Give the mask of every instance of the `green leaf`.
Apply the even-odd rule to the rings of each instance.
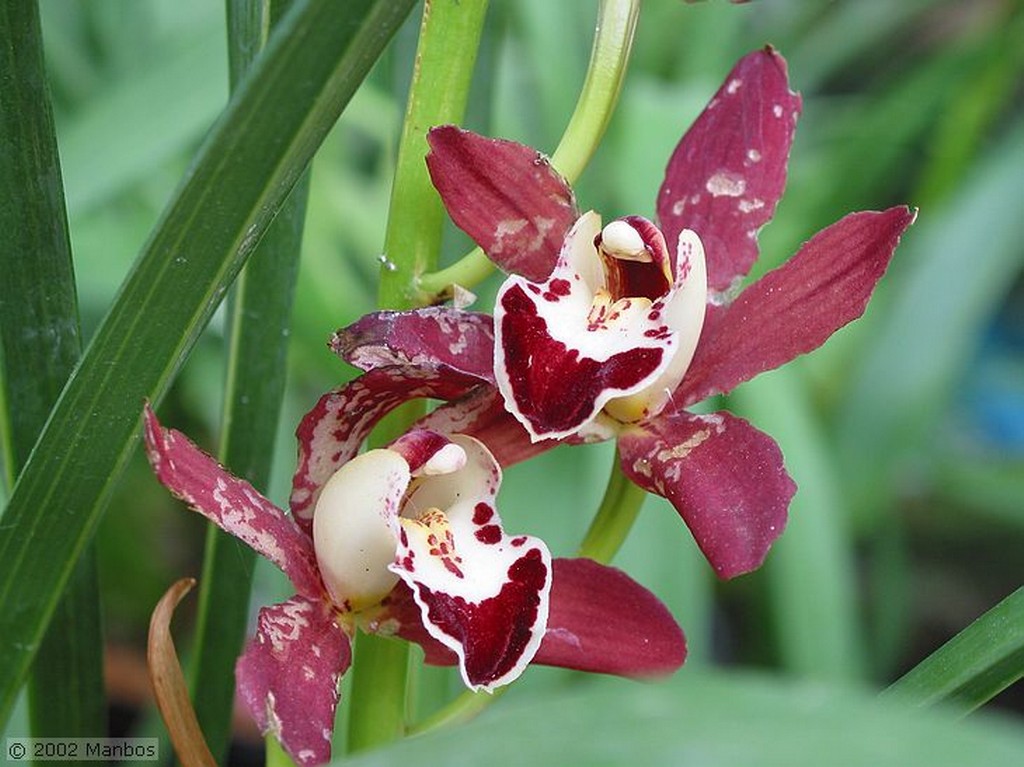
[[[308,185],[308,173],[296,186],[235,283],[229,298],[228,326],[229,350],[220,462],[265,493],[270,475],[275,435],[284,392],[290,318],[299,260]],[[194,647],[190,665],[191,695],[197,718],[211,752],[222,762],[227,756],[234,694],[234,666],[243,646],[247,627],[254,560],[254,551],[210,522],[208,526]],[[267,42],[268,31],[289,3],[277,1],[269,5],[261,0],[232,0],[228,4],[229,38],[232,84],[235,88]]]
[[[970,711],[985,703],[1024,676],[1024,586],[980,617],[888,688],[886,696],[923,706],[946,701]]]
[[[148,242],[59,401],[11,497],[0,531],[0,698],[0,722],[6,721],[16,694],[74,564],[96,528],[104,505],[137,439],[143,399],[159,400],[232,280],[258,242],[324,136],[412,4],[412,0],[353,0],[341,14],[333,2],[307,0],[296,4],[202,146],[196,160]]]
[[[0,231],[4,232],[0,249],[0,357],[3,361],[0,426],[9,483],[26,461],[51,409],[81,352],[73,267],[50,98],[45,74],[38,7],[34,1],[0,5]],[[34,737],[96,737],[106,731],[106,709],[103,680],[103,647],[95,552],[90,545],[80,560],[39,651],[29,684],[30,715]]]
[[[654,685],[611,679],[593,680],[570,692],[515,702],[515,689],[505,699],[506,706],[466,726],[433,732],[350,760],[331,762],[346,767],[382,767],[399,764],[442,764],[448,767],[520,765],[527,761],[531,767],[562,767],[568,763],[606,767],[649,765],[755,765],[762,767],[791,767],[841,764],[845,767],[905,767],[912,764],[933,767],[960,767],[967,764],[1016,767],[1024,750],[1024,736],[1019,727],[981,717],[961,723],[945,712],[915,710],[857,691],[806,683],[796,684],[760,676],[683,672],[667,683]]]

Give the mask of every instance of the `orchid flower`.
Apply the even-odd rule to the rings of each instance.
[[[144,418],[147,454],[159,480],[179,498],[281,568],[298,592],[289,600],[260,610],[256,634],[236,664],[238,695],[263,732],[273,733],[299,765],[328,762],[340,678],[351,662],[350,640],[357,628],[420,643],[429,663],[457,664],[469,689],[491,691],[516,679],[531,661],[585,670],[639,676],[666,673],[680,666],[685,656],[685,639],[669,612],[652,594],[617,570],[585,560],[554,560],[541,539],[506,535],[495,505],[502,469],[482,442],[471,437],[414,428],[385,448],[355,454],[364,437],[389,406],[408,398],[408,392],[383,402],[384,408],[357,409],[368,389],[361,381],[327,395],[299,427],[302,459],[295,480],[293,516],[276,507],[243,480],[232,475],[180,433],[163,428],[148,407]],[[353,416],[326,438],[315,431],[326,402]]]
[[[757,568],[784,527],[795,485],[785,470],[780,449],[771,438],[729,412],[695,415],[685,409],[818,347],[835,331],[861,315],[914,212],[903,206],[851,214],[813,236],[789,261],[739,292],[740,283],[757,258],[757,233],[771,219],[784,186],[787,161],[802,100],[789,89],[785,60],[770,46],[741,59],[673,152],[656,202],[660,227],[637,215],[603,224],[596,212],[579,213],[572,190],[538,151],[513,142],[485,138],[450,125],[429,133],[428,169],[450,215],[509,276],[499,291],[492,324],[485,315],[447,310],[373,315],[336,334],[334,349],[360,367],[436,360],[489,381],[498,390],[477,390],[473,400],[434,415],[435,425],[449,419],[463,431],[502,432],[504,445],[516,445],[501,461],[519,460],[560,440],[581,441],[616,438],[623,472],[643,489],[667,498],[679,512],[719,577],[730,578]],[[534,447],[510,436],[513,430],[494,405],[498,398]],[[493,354],[493,372],[487,373],[479,359]]]

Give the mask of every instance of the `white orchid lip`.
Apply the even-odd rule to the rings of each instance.
[[[313,519],[313,541],[320,572],[334,604],[343,610],[356,612],[379,603],[392,589],[399,579],[386,568],[394,559],[397,546],[395,523],[411,475],[408,464],[398,452],[378,448],[361,454],[342,466],[325,484],[318,499]]]
[[[613,221],[602,228],[599,215],[589,212],[580,217],[567,236],[555,268],[545,283],[533,283],[520,276],[511,276],[499,291],[495,313],[495,376],[508,410],[522,423],[534,441],[583,434],[602,411],[617,422],[631,423],[653,416],[663,408],[688,367],[702,328],[707,290],[703,248],[696,234],[687,230],[680,236],[674,261],[660,231],[652,222],[636,215]]]
[[[492,689],[516,679],[534,657],[545,631],[551,582],[551,557],[544,543],[535,537],[506,535],[494,503],[501,478],[501,467],[482,443],[464,435],[447,436],[421,428],[408,433],[384,449],[371,450],[350,460],[330,478],[319,496],[313,520],[314,549],[327,592],[341,611],[357,613],[381,603],[401,579],[409,587],[428,634],[457,654],[464,681],[473,689]]]

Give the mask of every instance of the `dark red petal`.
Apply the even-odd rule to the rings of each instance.
[[[362,442],[381,418],[403,402],[419,398],[456,399],[481,383],[478,378],[447,368],[390,366],[371,370],[339,389],[324,395],[300,423],[296,432],[299,453],[290,502],[292,513],[300,523],[309,526],[320,489],[339,467],[356,455]]]
[[[432,151],[427,155],[427,164],[432,179],[453,221],[480,245],[494,263],[505,271],[522,275],[533,281],[543,281],[553,268],[566,234],[578,216],[571,187],[550,165],[549,160],[534,149],[511,141],[487,138],[451,125],[433,128],[427,136]]]
[[[902,205],[880,212],[860,212],[849,215],[815,235],[791,259],[747,288],[734,303],[726,307],[710,307],[693,362],[676,394],[676,401],[683,407],[715,393],[725,392],[764,371],[773,369],[821,345],[834,332],[861,315],[875,287],[887,267],[903,232],[913,221],[917,213]]]
[[[497,389],[481,385],[464,397],[439,407],[417,422],[414,426],[447,434],[459,433],[474,437],[484,443],[502,467],[510,466],[547,451],[560,443],[556,440],[532,441],[529,434],[516,418],[507,411],[503,399]]]
[[[236,681],[239,698],[264,734],[271,732],[299,765],[318,765],[329,761],[336,708],[339,696],[338,682],[351,663],[350,640],[336,624],[328,608],[321,602],[296,597],[286,602],[260,609],[257,632],[236,665]]]
[[[490,315],[444,307],[430,307],[409,311],[382,311],[366,315],[348,327],[336,331],[330,342],[331,349],[349,363],[364,370],[390,365],[444,365],[493,383],[493,323]]]
[[[668,499],[680,514],[718,575],[728,579],[760,567],[772,543],[781,534],[786,522],[789,503],[797,487],[784,469],[782,454],[774,440],[745,421],[726,412],[707,415],[683,413],[665,414],[621,433],[618,444],[624,474],[644,489]]]
[[[179,499],[274,563],[288,576],[299,593],[312,598],[324,593],[310,537],[296,525],[295,521],[264,497],[247,482],[234,476],[179,432],[162,427],[148,404],[145,409],[144,433],[147,456],[159,480]]]
[[[449,666],[458,664],[458,657],[453,651],[432,636],[423,625],[420,607],[416,604],[410,588],[404,581],[400,581],[387,597],[381,601],[380,611],[366,629],[371,632],[386,635],[393,635],[418,645],[424,650],[426,663],[433,665]]]
[[[554,560],[551,604],[546,635],[533,662],[592,672],[638,677],[671,673],[683,664],[686,654],[684,634],[666,607],[649,591],[621,571],[586,559],[560,559]]]
[[[786,62],[771,46],[745,56],[735,66],[709,104],[681,140],[670,159],[657,202],[658,217],[670,251],[674,251],[679,232],[686,227],[697,232],[706,250],[709,290],[725,291],[736,278],[746,275],[757,257],[757,232],[772,217],[785,185],[787,162],[801,104],[800,96],[789,91]]]

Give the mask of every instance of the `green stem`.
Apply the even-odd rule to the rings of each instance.
[[[464,114],[488,0],[426,0],[416,58],[398,155],[382,263],[379,301],[381,308],[408,308],[421,304],[415,288],[418,275],[437,266],[445,214],[427,174],[424,158],[428,150],[425,133],[433,125],[460,121]],[[407,643],[362,634],[356,637],[347,746],[350,753],[379,746],[403,736],[405,725],[409,651]],[[424,412],[422,403],[409,403],[380,424],[371,441],[381,445],[401,433]]]
[[[493,693],[465,691],[449,704],[413,727],[409,731],[410,736],[422,735],[432,731],[454,725],[466,724],[480,714],[507,691],[509,687],[497,688]]]
[[[1021,587],[976,620],[888,688],[882,695],[924,706],[947,701],[969,712],[984,704],[1024,676],[1024,587]]]
[[[551,159],[553,167],[572,184],[577,180],[591,159],[609,123],[622,88],[640,9],[640,0],[601,0],[591,56],[583,87],[569,123]],[[495,268],[480,248],[476,248],[453,265],[421,276],[417,286],[428,302],[450,296],[453,285],[471,288],[490,275]]]
[[[627,478],[621,469],[618,452],[616,451],[604,497],[578,551],[578,555],[592,559],[603,564],[608,564],[619,550],[630,532],[646,496],[646,492]]]

